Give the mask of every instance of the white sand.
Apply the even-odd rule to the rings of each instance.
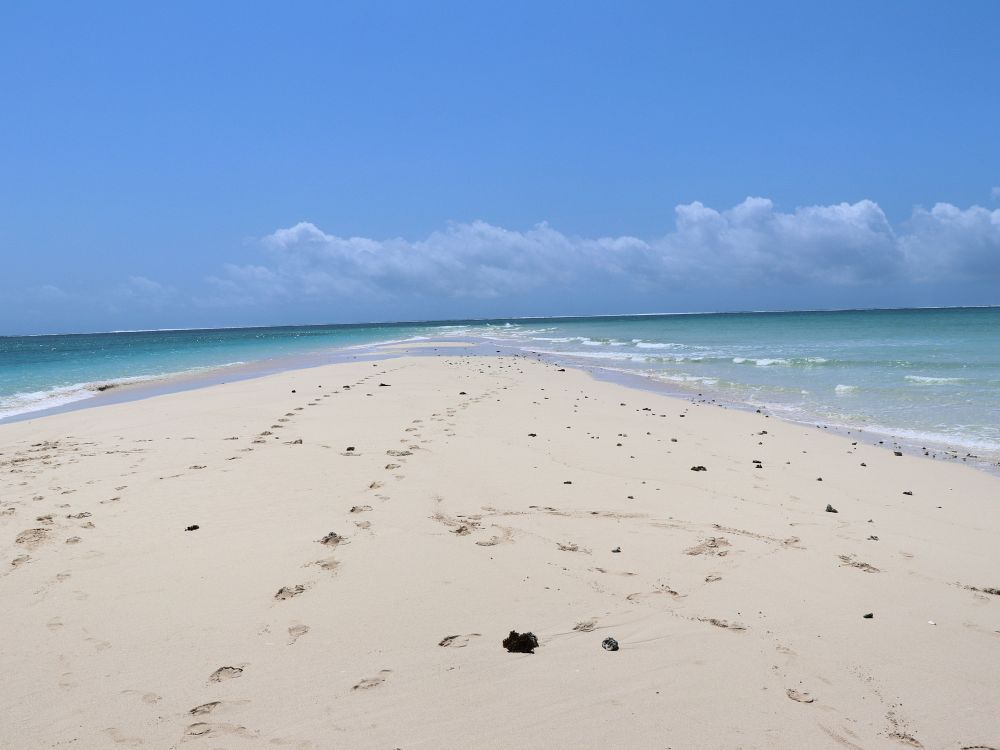
[[[913,457],[774,419],[639,392],[525,359],[464,357],[459,350],[444,356],[334,365],[0,426],[0,654],[0,747],[5,748],[521,748],[1000,748],[1000,596],[968,589],[1000,587],[1000,479],[962,466]],[[534,631],[541,644],[534,654],[508,654],[500,645],[510,629]],[[335,546],[319,543],[331,530],[345,539]],[[621,644],[617,653],[600,648],[609,635]]]

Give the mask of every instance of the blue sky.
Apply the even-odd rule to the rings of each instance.
[[[1000,3],[928,3],[519,3],[489,3],[43,3],[6,3],[0,14],[0,333],[211,325],[729,309],[1000,303]]]

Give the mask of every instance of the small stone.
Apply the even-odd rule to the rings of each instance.
[[[200,526],[196,524],[186,527],[185,531],[193,531],[197,530],[201,527]]]
[[[619,553],[621,552],[621,548],[620,546],[612,549],[612,553]]]
[[[691,470],[697,472],[702,472],[707,471],[706,467],[702,465],[691,466]]]
[[[831,505],[832,504],[827,504],[826,509],[825,507],[825,512],[832,513],[836,513],[840,512]]]
[[[608,637],[602,641],[602,649],[609,651],[615,651],[619,650],[619,644],[614,638]]]
[[[914,492],[910,491],[903,491],[903,493],[901,494],[908,496],[912,496]]]
[[[900,451],[894,451],[894,456],[900,457],[904,454]]]
[[[874,614],[870,612],[863,615],[863,619],[872,619],[874,618]]]

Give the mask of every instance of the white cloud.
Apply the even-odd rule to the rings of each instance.
[[[894,229],[879,206],[871,200],[779,211],[769,199],[751,197],[721,212],[697,202],[675,207],[675,230],[652,240],[626,236],[591,239],[568,236],[543,223],[525,231],[508,230],[481,221],[451,224],[421,240],[349,238],[328,234],[307,221],[275,232],[263,239],[264,260],[255,264],[227,266],[222,274],[209,278],[222,305],[237,305],[278,298],[356,298],[441,297],[486,299],[561,288],[585,291],[603,283],[645,291],[683,287],[714,287],[779,284],[864,285],[891,281],[908,282],[1000,278],[1000,213],[976,206],[965,209],[941,203],[928,210],[919,207],[899,230]]]
[[[919,208],[915,210],[908,224],[907,231],[900,239],[910,277],[921,281],[951,277],[961,279],[985,279],[1000,278],[1000,208],[993,211],[977,206],[962,210],[948,203],[938,203],[930,210]]]
[[[991,198],[995,200],[1000,200],[1000,186],[996,187],[993,187],[991,191]]]

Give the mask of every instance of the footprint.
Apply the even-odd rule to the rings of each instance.
[[[298,584],[293,586],[287,586],[280,588],[274,596],[274,599],[278,601],[282,601],[290,599],[303,593],[306,591],[306,585]]]
[[[867,563],[855,560],[853,555],[839,555],[838,558],[841,562],[842,566],[853,567],[868,573],[876,573],[881,572],[879,569]]]
[[[666,595],[676,599],[683,598],[683,595],[666,585],[661,585],[651,591],[647,592],[638,592],[627,595],[626,598],[629,601],[641,601],[651,597],[656,597],[662,595]]]
[[[452,635],[444,638],[437,644],[442,647],[462,648],[468,645],[471,639],[482,636],[478,633],[469,633],[471,634],[459,635]]]
[[[699,617],[697,618],[693,618],[699,621],[708,623],[714,626],[735,631],[745,631],[747,627],[739,623],[729,622],[723,619]]]
[[[724,548],[729,547],[729,542],[723,537],[709,537],[699,544],[685,550],[685,554],[692,556],[704,555],[725,556],[729,552]]]
[[[501,535],[493,535],[490,539],[476,542],[476,545],[487,547],[509,542],[513,541],[513,530],[505,527],[493,526],[496,528],[500,529]]]
[[[212,713],[217,707],[221,705],[221,701],[211,701],[213,702],[204,703],[189,710],[188,713],[193,716],[204,715]]]
[[[135,694],[140,696],[142,701],[147,704],[150,705],[156,704],[162,700],[162,696],[155,693],[139,691],[140,690],[126,690],[121,693],[127,695]]]
[[[222,666],[210,675],[209,680],[211,682],[216,682],[216,683],[240,677],[243,673],[244,667]]]
[[[34,528],[23,531],[16,537],[15,542],[29,549],[32,549],[49,540],[50,530],[41,528]]]
[[[231,724],[217,723],[197,722],[187,727],[181,742],[196,738],[209,737],[218,737],[224,735],[234,735],[246,738],[253,738],[258,736],[256,732],[251,732],[244,727]]]
[[[300,624],[296,624],[289,627],[288,631],[290,638],[288,645],[294,645],[297,639],[309,632],[310,629],[308,625]]]
[[[335,532],[331,531],[319,540],[319,543],[331,547],[335,547],[341,543],[346,541],[345,538]]]
[[[307,566],[314,565],[319,567],[324,570],[333,572],[340,565],[339,561],[332,557],[331,557],[311,562],[306,564]]]
[[[125,735],[117,728],[112,727],[104,730],[116,744],[122,744],[131,747],[138,747],[144,744],[142,739],[138,737],[130,737]]]
[[[353,686],[352,690],[366,690],[378,687],[385,682],[386,678],[392,671],[383,669],[376,676],[363,679]]]

